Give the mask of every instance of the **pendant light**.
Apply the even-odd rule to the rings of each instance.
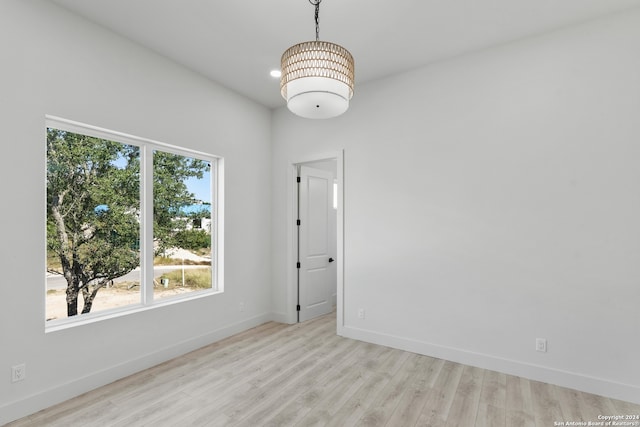
[[[330,42],[319,40],[319,7],[322,0],[308,0],[315,8],[316,40],[303,42],[290,47],[283,54],[281,60],[281,94],[286,101],[288,109],[295,114],[304,118],[323,119],[337,116],[345,112],[349,106],[349,101],[353,95],[354,83],[354,60],[348,50],[341,46]]]

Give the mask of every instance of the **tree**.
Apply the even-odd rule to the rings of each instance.
[[[98,291],[113,280],[126,274],[139,265],[140,225],[140,149],[135,146],[60,130],[48,128],[47,135],[47,245],[49,254],[60,260],[57,266],[47,265],[48,272],[64,275],[67,283],[66,296],[68,316],[78,315],[79,294],[82,293],[84,304],[81,313],[89,313]],[[206,163],[175,154],[156,152],[154,166],[154,192],[156,199],[154,206],[154,224],[161,232],[154,236],[162,245],[180,228],[179,224],[172,229],[171,211],[184,202],[194,200],[184,182],[189,176],[201,176]]]
[[[176,233],[186,228],[188,218],[181,214],[182,207],[195,203],[193,194],[189,193],[184,181],[189,177],[202,178],[204,169],[211,167],[207,163],[201,160],[159,151],[155,151],[154,157],[154,237],[157,247],[157,252],[162,252],[167,248],[176,244]]]
[[[185,249],[192,250],[197,250],[211,247],[211,235],[205,231],[201,229],[186,229],[188,230],[183,230],[176,233],[175,238],[177,246]]]

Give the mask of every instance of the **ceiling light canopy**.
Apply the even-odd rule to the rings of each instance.
[[[349,101],[353,95],[354,83],[354,60],[348,50],[341,46],[333,43],[319,40],[319,7],[321,0],[308,0],[315,8],[316,40],[300,43],[291,47],[284,52],[281,59],[281,94],[287,102],[287,107],[296,115],[307,118],[321,119],[335,117],[345,112],[349,106]]]

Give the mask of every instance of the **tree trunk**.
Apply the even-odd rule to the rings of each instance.
[[[77,285],[72,284],[68,284],[66,291],[67,313],[68,317],[74,316],[78,314],[78,289]]]
[[[63,274],[67,282],[66,296],[67,308],[67,313],[68,317],[77,315],[77,304],[79,288],[77,276],[73,274],[71,260],[73,255],[69,244],[69,240],[63,216],[59,209],[65,196],[66,192],[62,192],[58,197],[52,199],[56,200],[52,205],[51,210],[56,226],[57,234],[60,245],[59,256],[63,270]]]
[[[89,294],[88,288],[83,288],[83,292],[84,304],[83,308],[82,313],[83,314],[89,313],[92,307],[92,304],[100,288],[104,287],[107,282],[106,280],[99,283],[101,284],[96,285],[94,289]]]

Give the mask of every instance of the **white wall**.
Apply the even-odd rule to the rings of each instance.
[[[83,20],[46,1],[2,0],[0,4],[0,130],[4,154],[0,158],[0,178],[3,206],[0,210],[0,257],[2,276],[0,293],[0,424],[67,398],[271,318],[270,275],[270,111],[171,62]],[[223,156],[226,170],[226,223],[225,290],[224,294],[52,333],[44,333],[45,113]],[[27,380],[10,384],[10,366],[26,362]],[[239,312],[239,302],[244,302],[244,312]]]
[[[289,160],[344,148],[345,234],[344,335],[406,349],[640,403],[639,335],[640,327],[640,172],[640,10],[454,59],[357,87],[350,111],[331,121],[305,121],[281,109],[273,114],[273,250],[274,312],[287,310],[286,171]],[[548,353],[538,353],[533,349],[536,336],[548,339]],[[358,308],[366,309],[365,320],[357,319]]]

